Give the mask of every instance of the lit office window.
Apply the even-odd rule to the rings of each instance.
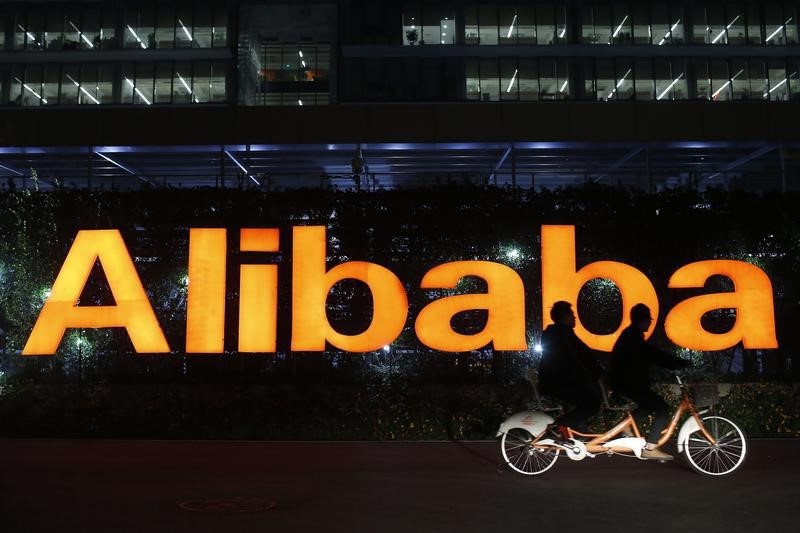
[[[788,66],[790,93],[792,100],[800,100],[800,59],[796,58],[789,60]]]
[[[766,44],[773,45],[778,45],[793,44],[797,43],[797,21],[790,3],[785,6],[780,2],[773,1],[767,3],[764,7]]]
[[[498,71],[498,61],[495,59],[480,59],[480,79],[481,101],[486,102],[495,101],[499,100],[500,83]]]
[[[42,67],[37,65],[25,67],[21,66],[13,68],[11,77],[12,85],[11,96],[12,102],[16,105],[26,107],[36,107],[49,104],[47,100],[43,95],[42,80]]]
[[[79,97],[81,93],[81,75],[79,65],[71,64],[64,64],[62,70],[61,76],[60,99],[60,105],[67,106],[78,105]]]
[[[542,59],[539,64],[540,86],[540,99],[545,100],[555,100],[568,99],[570,94],[570,89],[568,81],[568,72],[567,61],[559,60]]]
[[[175,31],[175,47],[180,48],[189,48],[196,47],[193,31],[194,26],[193,21],[193,13],[190,6],[182,7],[176,8]]]
[[[116,47],[114,15],[113,10],[109,9],[101,9],[93,7],[88,7],[82,13],[82,18],[78,21],[69,19],[67,22],[67,26],[74,30],[80,40],[80,46],[82,50],[95,50],[112,48]]]
[[[467,59],[465,64],[466,86],[466,100],[480,100],[481,96],[480,89],[479,61],[475,59]]]
[[[652,64],[651,59],[638,59],[634,65],[634,75],[635,99],[642,101],[653,100],[655,97],[655,91]]]
[[[763,42],[760,5],[753,3],[746,3],[746,17],[747,39],[747,43],[752,44],[760,44]]]
[[[628,5],[621,3],[616,3],[612,5],[612,28],[611,39],[614,44],[631,44],[633,41],[633,30],[632,26],[633,22],[632,14]]]
[[[637,2],[633,4],[632,24],[633,30],[633,44],[651,44],[652,39],[650,27],[649,10],[648,5],[644,3],[639,3]],[[659,37],[656,43],[657,45],[661,37]]]
[[[634,98],[634,86],[633,65],[631,60],[627,59],[616,59],[616,71],[615,96],[617,100],[630,100]]]
[[[745,17],[743,6],[738,3],[729,3],[724,5],[725,13],[725,19],[727,22],[725,29],[727,36],[727,40],[728,44],[737,45],[747,44]]]
[[[154,22],[155,13],[153,7],[144,7],[140,8],[133,8],[129,7],[125,11],[124,28],[125,33],[124,40],[124,44],[125,48],[130,48],[153,49],[157,48],[157,43]]]
[[[672,60],[656,59],[653,64],[656,100],[662,101],[667,100],[682,100],[688,98],[688,88],[685,65],[683,61],[676,59]]]
[[[6,21],[5,14],[0,13],[0,50],[5,49],[5,31]]]
[[[500,60],[500,100],[519,100],[519,71],[516,59],[507,59],[505,58]]]
[[[692,64],[693,74],[696,81],[696,98],[704,100],[711,100],[711,87],[710,74],[707,61],[703,59],[693,59]]]
[[[59,76],[60,66],[57,64],[49,64],[43,66],[43,73],[42,94],[43,100],[47,101],[48,105],[59,105]]]
[[[227,46],[227,5],[217,6],[214,10],[214,16],[212,30],[213,38],[212,47],[223,47]]]
[[[655,3],[651,5],[651,27],[652,38],[651,43],[658,46],[672,44],[681,44],[685,43],[684,23],[680,5],[674,4]]]
[[[479,7],[479,43],[482,45],[497,45],[499,41],[498,36],[499,29],[498,22],[497,6],[494,4],[481,4]]]
[[[598,4],[598,5],[583,6],[581,19],[582,27],[582,42],[593,44],[611,44],[613,31],[611,28],[611,9],[609,5]]]
[[[766,71],[766,64],[764,60],[760,59],[749,59],[747,62],[747,68],[741,76],[747,75],[748,80],[750,87],[750,92],[749,97],[753,99],[765,99],[764,95],[768,94],[768,83]],[[740,69],[735,71],[732,68],[732,76],[738,74]]]
[[[596,99],[601,101],[614,100],[616,99],[614,59],[596,59],[595,66],[595,72],[596,80],[595,84],[596,90]]]
[[[499,32],[499,44],[516,44],[518,32],[518,16],[516,7],[508,5],[500,5],[499,8],[498,28]]]
[[[192,87],[193,81],[192,68],[192,64],[188,62],[180,62],[175,64],[174,68],[175,72],[172,84],[172,103],[177,104],[189,104],[199,102]]]
[[[213,9],[208,6],[203,6],[196,4],[194,15],[193,34],[194,40],[193,47],[206,48],[210,48],[214,46],[214,28]]]
[[[537,62],[535,59],[520,59],[519,64],[519,71],[518,75],[519,83],[519,96],[520,100],[532,101],[539,100],[540,87],[539,82],[539,78]]]
[[[789,90],[786,66],[782,59],[771,59],[768,63],[768,75],[769,87],[768,91],[764,96],[770,100],[775,101],[785,101],[789,99]]]
[[[453,8],[436,5],[431,5],[425,2],[405,2],[403,8],[403,45],[440,44],[455,44],[456,25]]]
[[[731,100],[732,94],[730,75],[727,60],[713,60],[709,62],[709,70],[711,86],[711,99],[714,101],[720,101]]]
[[[78,49],[78,42],[69,38],[69,33],[65,41],[64,28],[64,23],[65,19],[62,10],[60,6],[53,6],[45,12],[45,22],[44,45],[46,49],[51,50]]]
[[[566,23],[566,19],[565,6],[557,6],[554,4],[536,4],[537,44],[553,44],[566,43],[568,39]]]
[[[256,90],[256,100],[259,105],[312,105],[329,99],[312,96],[301,98],[275,96],[279,94],[295,95],[299,93],[327,93],[330,58],[330,45],[322,43],[296,43],[270,44],[262,43],[261,66],[259,70],[258,83]]]
[[[168,104],[172,102],[172,97],[173,91],[172,87],[173,77],[173,66],[171,62],[158,62],[155,66],[154,91],[153,98],[153,103],[158,104]]]
[[[175,30],[175,13],[174,6],[170,3],[165,2],[157,4],[155,22],[155,42],[158,48],[174,48],[176,39]]]
[[[80,78],[74,78],[71,80],[67,80],[72,87],[69,87],[72,93],[77,87],[77,100],[79,105],[94,105],[109,104],[113,103],[113,74],[114,68],[113,64],[101,63],[103,64],[86,64],[81,67]],[[62,92],[64,89],[64,85],[66,77],[62,77]]]
[[[21,8],[15,16],[14,50],[28,50],[35,51],[44,49],[45,38],[44,33],[44,19],[43,15],[40,11],[34,10],[26,14]]]

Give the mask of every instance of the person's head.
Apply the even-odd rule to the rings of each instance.
[[[650,310],[645,304],[640,303],[635,305],[631,308],[630,315],[631,323],[642,332],[647,331],[653,321]]]
[[[574,328],[576,323],[576,317],[569,302],[563,301],[558,301],[553,304],[550,313],[550,317],[555,324],[568,326],[569,327]]]

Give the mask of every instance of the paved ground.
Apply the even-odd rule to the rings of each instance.
[[[670,465],[618,457],[601,457],[575,463],[563,458],[543,476],[529,479],[498,467],[499,449],[496,442],[416,443],[300,443],[177,441],[30,440],[0,440],[0,530],[4,533],[31,532],[334,532],[463,532],[528,531],[535,533],[556,531],[721,532],[795,532],[800,530],[797,506],[800,501],[800,440],[754,440],[748,460],[739,472],[726,478],[704,478],[690,471],[680,458]],[[179,508],[181,502],[234,497],[265,498],[278,504],[273,510],[235,514],[199,512]]]

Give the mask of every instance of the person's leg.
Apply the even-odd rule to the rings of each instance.
[[[637,408],[632,413],[638,424],[648,415],[653,414],[654,418],[651,428],[646,438],[646,446],[643,456],[649,458],[663,460],[672,459],[672,456],[657,449],[657,443],[663,430],[667,426],[669,419],[669,408],[665,401],[657,394],[651,390],[645,388],[644,390],[620,391],[623,395],[632,400],[637,404]]]
[[[575,407],[574,408],[555,420],[555,424],[569,427],[584,433],[588,431],[588,420],[598,412],[602,403],[602,394],[598,385],[593,383],[580,386],[573,387],[560,391],[559,398]]]

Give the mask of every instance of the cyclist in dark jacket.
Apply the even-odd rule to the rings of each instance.
[[[602,401],[602,394],[597,380],[602,373],[602,368],[594,359],[592,350],[575,335],[574,330],[576,318],[569,302],[559,301],[553,305],[550,315],[554,323],[546,328],[542,336],[542,357],[539,370],[539,386],[542,393],[556,398],[575,407],[557,419],[553,424],[559,426],[567,426],[584,433],[588,431],[588,420],[599,411]]]
[[[654,415],[652,427],[646,439],[647,444],[642,457],[666,460],[674,457],[659,450],[656,444],[669,421],[669,407],[663,399],[651,389],[650,366],[655,365],[670,369],[684,368],[687,363],[681,359],[656,348],[645,341],[644,334],[649,328],[653,320],[649,308],[643,304],[635,304],[630,313],[631,325],[624,329],[613,347],[608,375],[610,385],[613,391],[634,401],[638,406],[632,415],[639,421],[650,414]]]

